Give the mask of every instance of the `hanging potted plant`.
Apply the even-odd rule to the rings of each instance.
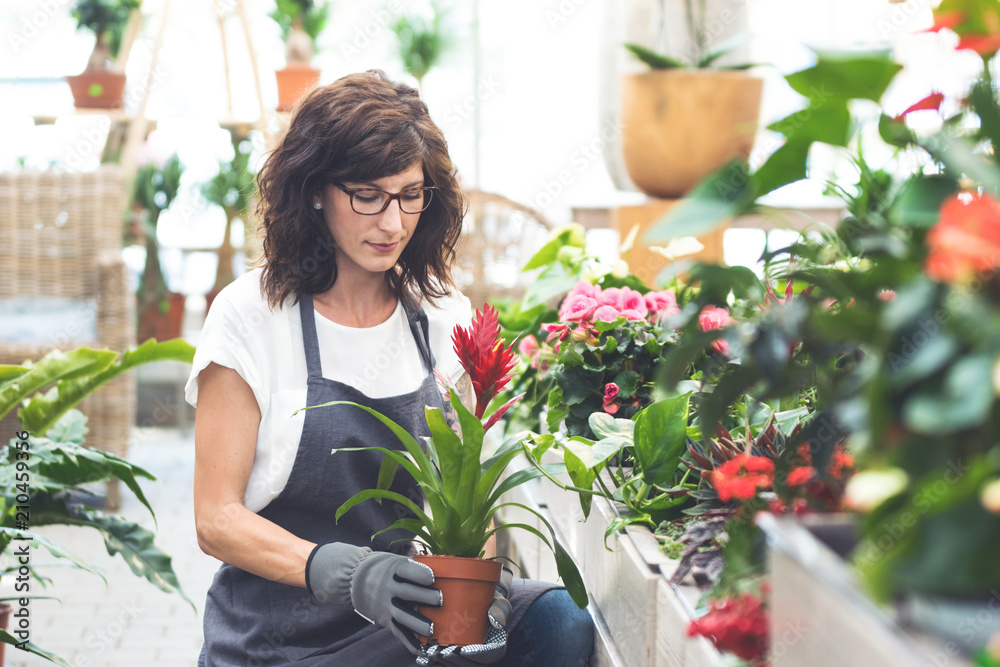
[[[203,193],[208,201],[221,207],[225,213],[226,221],[223,239],[218,249],[218,262],[215,282],[206,297],[206,314],[215,298],[224,287],[235,280],[234,261],[237,249],[232,245],[231,238],[233,226],[251,207],[251,201],[256,192],[254,175],[249,168],[251,145],[249,141],[234,141],[234,157],[228,162],[219,162],[219,172],[203,189]],[[250,226],[244,221],[245,238],[249,238]]]
[[[289,111],[303,94],[319,82],[320,70],[312,67],[311,63],[315,50],[316,39],[326,24],[329,6],[312,0],[276,0],[276,8],[270,15],[278,24],[281,29],[286,48],[286,68],[275,71],[278,89],[278,111]]]
[[[707,39],[705,0],[684,0],[691,45],[686,60],[659,53],[637,44],[626,44],[627,49],[650,68],[647,72],[625,75],[622,82],[622,140],[625,164],[629,177],[638,188],[650,196],[662,198],[681,198],[703,177],[736,158],[748,159],[753,146],[759,116],[763,79],[745,73],[753,64],[719,65],[719,61],[741,44],[745,39],[734,39],[712,46]]]
[[[430,434],[423,448],[412,435],[373,409],[355,403],[336,401],[304,409],[347,404],[366,410],[394,432],[406,451],[375,447],[351,448],[338,451],[378,451],[385,455],[376,488],[364,490],[345,502],[337,511],[337,519],[357,505],[370,499],[395,501],[411,513],[378,532],[406,529],[433,554],[413,557],[433,569],[436,587],[443,591],[442,607],[417,609],[434,623],[435,635],[421,640],[430,644],[463,646],[483,643],[488,629],[487,613],[503,568],[498,560],[482,559],[488,539],[501,530],[516,527],[533,533],[554,552],[558,572],[573,600],[583,609],[587,604],[587,594],[577,568],[545,518],[527,506],[502,502],[503,493],[543,474],[537,467],[528,468],[505,478],[504,471],[523,452],[537,460],[543,452],[521,445],[519,434],[506,440],[487,460],[482,461],[484,435],[521,396],[515,397],[486,415],[489,404],[510,380],[516,357],[512,346],[503,346],[496,310],[488,303],[483,312],[477,311],[469,330],[457,325],[452,333],[455,350],[474,387],[476,398],[475,413],[464,406],[454,391],[449,390],[450,403],[459,418],[460,436],[449,426],[441,409],[428,407],[425,412]],[[533,527],[522,524],[493,525],[493,519],[498,510],[513,504],[535,515],[549,530],[549,538]],[[414,478],[424,492],[427,508],[389,489],[400,467]]]
[[[399,53],[404,69],[417,80],[418,88],[422,88],[422,80],[439,62],[449,47],[449,41],[443,26],[445,11],[440,8],[437,3],[431,2],[432,17],[429,21],[425,16],[417,14],[403,16],[394,24],[393,29],[397,37]]]
[[[89,30],[95,34],[95,45],[84,72],[78,75],[65,77],[71,88],[76,108],[120,108],[124,107],[125,73],[115,70],[113,63],[121,47],[124,30],[132,11],[139,8],[140,0],[77,0],[72,12],[80,30]]]
[[[137,230],[136,237],[141,238],[146,247],[146,259],[137,294],[138,327],[137,340],[144,341],[150,338],[165,340],[180,337],[185,299],[184,294],[171,292],[168,288],[160,264],[157,231],[160,214],[169,207],[177,195],[183,168],[176,153],[161,166],[152,163],[141,167],[136,174],[134,187],[133,206]]]

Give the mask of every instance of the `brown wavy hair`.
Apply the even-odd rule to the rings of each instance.
[[[289,300],[293,305],[302,294],[322,293],[333,286],[337,278],[334,243],[321,210],[313,209],[314,197],[333,181],[370,181],[400,173],[417,163],[422,164],[426,184],[438,187],[429,206],[421,215],[417,230],[401,254],[394,270],[387,271],[387,280],[399,298],[422,296],[431,300],[446,295],[452,284],[451,269],[466,207],[443,134],[430,117],[415,88],[391,80],[379,69],[346,76],[328,85],[313,89],[296,106],[288,129],[257,175],[259,199],[255,214],[264,231],[262,291],[272,308]]]

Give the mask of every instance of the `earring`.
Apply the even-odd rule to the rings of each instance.
[[[318,201],[314,203],[314,209],[318,210],[322,209],[322,204]]]

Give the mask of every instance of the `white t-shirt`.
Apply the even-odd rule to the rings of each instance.
[[[306,405],[306,365],[302,335],[299,303],[271,310],[260,290],[261,268],[244,275],[222,290],[212,305],[199,339],[191,371],[185,390],[186,401],[196,407],[199,373],[212,362],[236,370],[254,392],[261,414],[254,461],[244,499],[247,508],[257,513],[279,494],[288,480],[301,436],[305,413],[291,414]],[[337,324],[314,312],[324,377],[351,385],[374,399],[416,391],[427,373],[401,303],[387,321],[370,328],[353,328]],[[437,368],[455,383],[463,371],[452,348],[451,335],[455,323],[468,326],[472,317],[470,301],[458,292],[423,306],[428,318],[430,346]]]

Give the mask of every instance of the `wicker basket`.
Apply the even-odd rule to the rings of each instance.
[[[499,195],[475,190],[464,192],[470,207],[464,223],[462,237],[457,247],[454,277],[459,289],[471,300],[473,308],[478,308],[488,301],[506,298],[519,300],[534,279],[532,274],[521,272],[521,268],[548,241],[551,226],[539,212]]]
[[[40,358],[53,349],[73,349],[84,346],[122,351],[134,344],[134,308],[121,255],[121,224],[126,198],[123,172],[117,165],[105,165],[93,173],[28,172],[0,173],[0,299],[14,297],[66,297],[96,304],[97,340],[70,343],[59,331],[34,344],[0,343],[0,364],[16,364]],[[135,413],[135,379],[130,371],[105,385],[78,406],[88,417],[88,445],[125,457]],[[0,423],[4,433],[12,433],[17,424],[12,413]],[[109,490],[109,502],[117,504],[116,488]]]

